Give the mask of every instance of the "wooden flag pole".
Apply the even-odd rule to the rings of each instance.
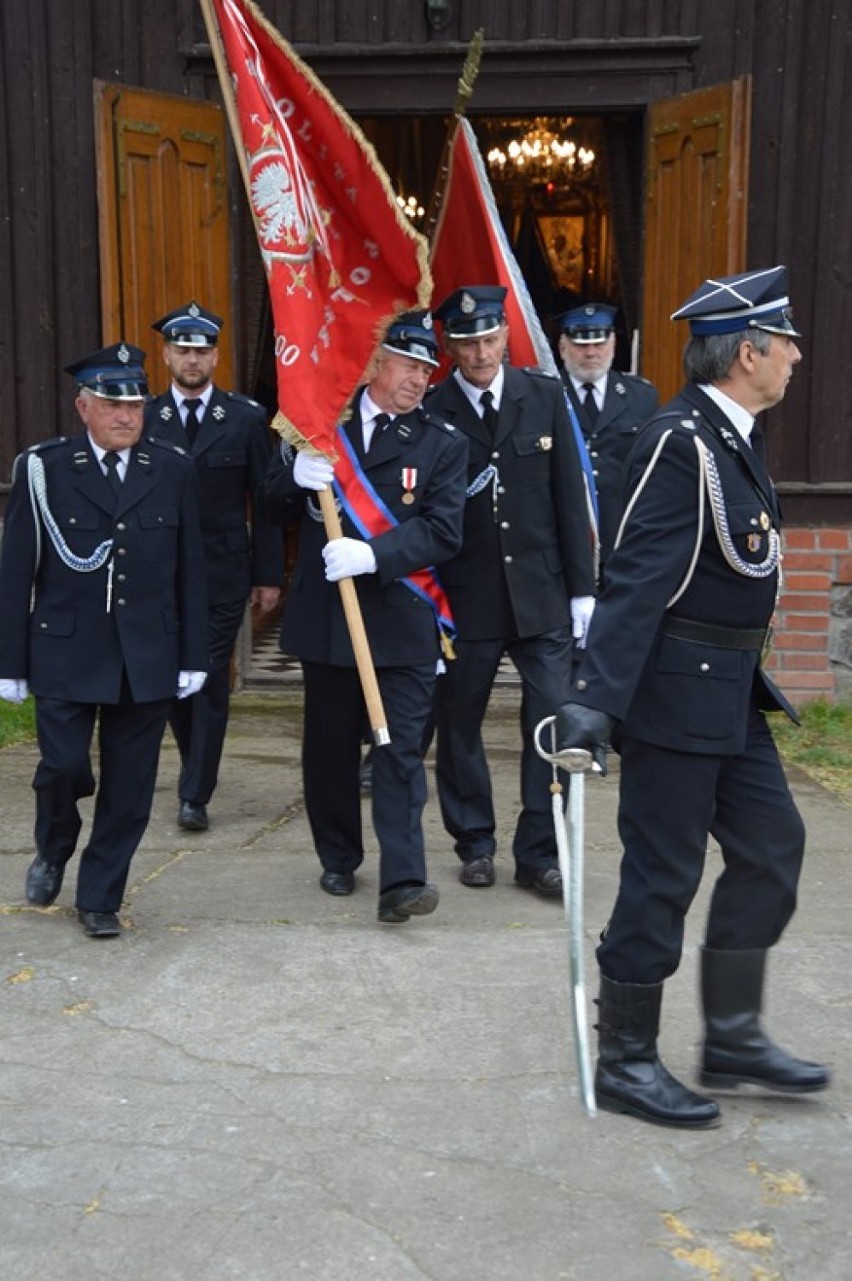
[[[353,578],[343,578],[338,583],[342,602],[369,718],[374,743],[380,747],[390,742],[389,731],[355,584]],[[250,202],[251,188],[236,103],[218,25],[210,0],[199,0],[208,34],[228,120],[247,196]],[[317,494],[328,540],[343,538],[343,533],[332,489],[327,487]]]
[[[484,40],[484,28],[478,28],[472,37],[460,77],[457,84],[457,93],[452,115],[448,128],[435,185],[429,203],[424,225],[424,234],[431,243],[440,214],[443,202],[449,170],[452,143],[473,92],[480,65]]]

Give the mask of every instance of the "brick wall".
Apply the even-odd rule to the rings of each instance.
[[[791,700],[799,703],[817,698],[835,699],[849,697],[852,692],[852,528],[788,528],[783,535],[783,588],[775,620],[773,649],[766,668]]]

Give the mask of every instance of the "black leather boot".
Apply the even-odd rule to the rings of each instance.
[[[653,1123],[684,1128],[704,1128],[720,1124],[719,1108],[714,1101],[696,1094],[671,1075],[660,1061],[656,1049],[663,984],[642,985],[618,983],[602,975],[599,1002],[599,1056],[595,1080],[595,1089],[598,1106],[603,1110],[630,1114]]]
[[[824,1089],[829,1083],[829,1072],[822,1065],[797,1059],[775,1044],[765,1035],[760,1024],[767,950],[720,951],[703,948],[701,954],[701,991],[706,1027],[706,1034],[700,1078],[702,1084],[716,1088],[734,1088],[744,1082],[787,1093],[807,1093]]]

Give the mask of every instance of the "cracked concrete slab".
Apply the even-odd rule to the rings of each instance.
[[[236,696],[223,769],[207,833],[185,834],[176,827],[176,751],[166,738],[152,823],[133,865],[119,940],[89,941],[75,922],[72,864],[57,905],[42,912],[25,906],[22,884],[31,853],[33,746],[0,751],[4,822],[0,859],[0,1098],[0,1275],[10,1281],[96,1281],[121,1275],[139,1281],[609,1281],[848,1281],[851,1240],[845,1211],[850,1175],[850,809],[801,775],[793,781],[810,833],[798,914],[771,960],[766,1024],[789,1047],[830,1063],[835,1083],[825,1095],[796,1100],[744,1091],[720,1098],[725,1122],[719,1130],[677,1133],[622,1117],[586,1118],[579,1104],[571,1038],[562,907],[514,887],[508,841],[517,807],[517,690],[497,690],[487,725],[502,839],[494,890],[463,889],[432,791],[425,816],[431,873],[443,896],[435,916],[394,928],[376,923],[376,850],[370,836],[356,894],[343,900],[323,895],[301,800],[298,686]],[[615,830],[616,776],[587,785],[587,968],[594,986],[593,945],[613,900],[619,853]],[[696,1000],[696,956],[709,884],[719,856],[711,850],[705,886],[690,916],[683,968],[666,987],[661,1045],[670,1069],[691,1080],[700,1036]]]

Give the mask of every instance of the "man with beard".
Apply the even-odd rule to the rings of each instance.
[[[280,532],[258,518],[253,504],[271,455],[271,444],[264,409],[249,398],[219,388],[213,383],[222,319],[193,300],[152,324],[164,339],[163,358],[171,376],[171,390],[149,402],[145,416],[146,434],[182,445],[192,457],[197,474],[209,604],[209,675],[202,693],[189,704],[175,702],[169,719],[181,756],[178,823],[185,831],[204,831],[209,825],[207,806],[216,787],[229,716],[230,663],[247,603],[266,614],[277,605],[283,580],[283,550]]]

